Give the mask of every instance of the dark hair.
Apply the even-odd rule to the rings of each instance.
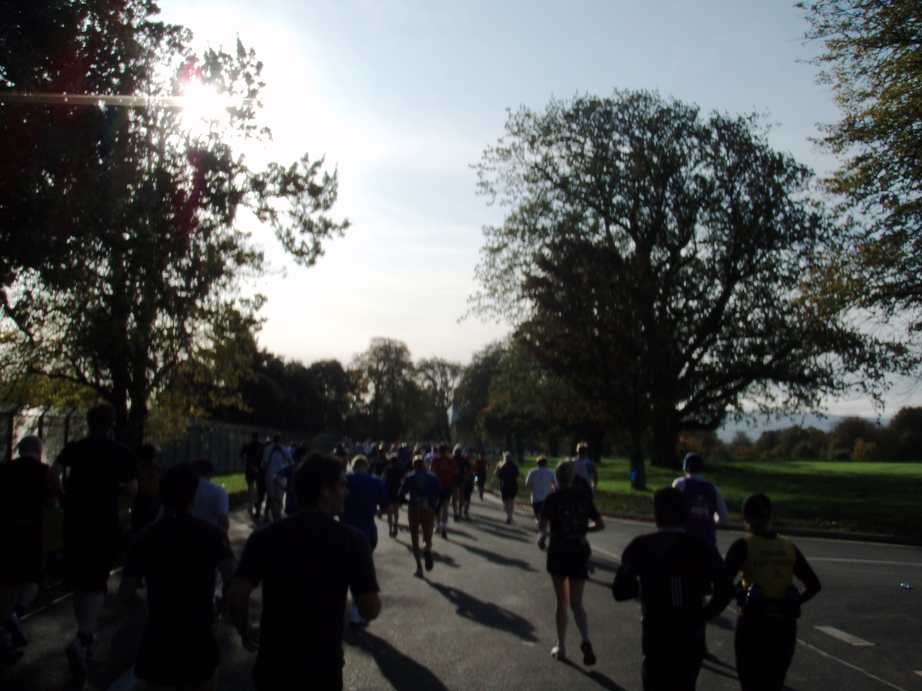
[[[155,446],[151,444],[143,444],[138,451],[138,458],[141,463],[152,463],[156,458],[157,454],[157,450]]]
[[[749,522],[763,522],[769,520],[772,516],[772,503],[767,495],[760,493],[755,493],[746,497],[742,504],[741,511],[745,520]]]
[[[564,460],[558,463],[555,473],[555,476],[558,484],[563,485],[569,485],[573,482],[575,475],[575,467],[572,461],[568,460]]]
[[[109,402],[104,402],[95,406],[88,411],[86,419],[89,430],[91,434],[107,434],[115,425],[116,413],[114,408]]]
[[[447,453],[449,449],[448,445],[443,443],[438,446],[438,452],[442,454],[443,454]]]
[[[167,469],[161,479],[159,487],[159,494],[165,510],[170,511],[185,511],[189,508],[198,489],[199,479],[191,462],[182,462]]]
[[[295,469],[292,480],[293,488],[299,503],[302,507],[316,506],[322,491],[335,488],[343,471],[343,464],[341,460],[334,456],[317,452],[313,452]]]
[[[704,462],[702,456],[694,451],[685,456],[683,464],[683,471],[690,473],[700,473],[704,468]]]
[[[673,487],[666,487],[658,490],[654,493],[653,500],[655,522],[658,527],[680,527],[684,525],[687,517],[687,503],[685,495],[681,490]]]
[[[214,466],[212,462],[205,458],[197,458],[192,462],[195,472],[201,477],[206,477],[214,474]]]

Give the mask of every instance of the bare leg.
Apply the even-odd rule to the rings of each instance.
[[[104,602],[105,592],[74,592],[74,608],[79,632],[90,636],[94,630]]]
[[[589,640],[588,621],[586,612],[583,606],[583,594],[586,581],[581,579],[569,579],[570,607],[573,613],[573,618],[584,642]]]
[[[556,624],[558,643],[559,648],[565,646],[566,631],[568,624],[568,588],[567,579],[557,576],[552,576],[552,580],[555,592],[556,600],[555,620]]]

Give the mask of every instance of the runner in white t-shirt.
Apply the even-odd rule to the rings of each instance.
[[[273,443],[265,448],[263,459],[263,466],[266,470],[267,518],[271,515],[271,519],[275,521],[280,520],[282,513],[282,504],[284,496],[284,489],[280,487],[274,482],[275,476],[281,468],[293,461],[289,448],[281,444],[281,434],[276,434],[273,438]]]
[[[537,467],[528,472],[525,485],[531,489],[532,505],[537,525],[546,498],[556,490],[556,473],[547,467],[548,461],[546,455],[539,455],[536,460]],[[539,548],[544,549],[546,545],[547,535],[539,529],[539,537],[538,544]]]

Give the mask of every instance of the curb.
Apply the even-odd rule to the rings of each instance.
[[[871,533],[856,533],[844,531],[836,531],[806,528],[801,528],[780,524],[775,526],[778,532],[786,536],[818,538],[823,539],[918,547],[922,547],[922,538],[903,536],[895,536]],[[652,524],[654,520],[652,515],[644,514],[632,514],[601,511],[603,517]],[[731,523],[726,526],[717,526],[717,530],[723,530],[739,532],[745,532],[745,526],[741,523]],[[516,505],[530,508],[531,504],[520,500],[516,500]],[[495,490],[489,488],[485,491],[489,491],[493,496],[499,496]]]

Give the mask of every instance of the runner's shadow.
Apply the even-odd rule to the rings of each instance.
[[[612,691],[627,691],[611,679],[605,675],[595,670],[588,670],[578,665],[569,659],[560,660],[558,661],[580,672],[591,680],[596,682],[603,688]]]
[[[706,669],[712,673],[733,680],[738,681],[738,677],[735,671],[735,667],[716,659],[706,658],[702,664],[702,669]],[[728,669],[732,671],[727,671]]]
[[[731,631],[735,630],[735,623],[731,620],[722,614],[708,621],[708,624],[724,630]]]
[[[498,525],[490,521],[478,521],[478,527],[484,531],[493,535],[505,539],[512,539],[524,542],[530,542],[531,540],[524,536],[521,531],[513,530],[505,527],[505,525]]]
[[[529,563],[519,559],[512,559],[501,555],[491,551],[462,544],[460,546],[472,553],[485,559],[490,562],[503,566],[515,567],[527,571],[535,572],[535,569]]]
[[[524,641],[538,642],[534,632],[535,628],[529,621],[510,611],[491,603],[484,602],[456,588],[426,580],[426,583],[437,590],[452,604],[456,606],[456,611],[458,615],[484,626],[511,633]]]
[[[448,691],[448,689],[433,672],[395,648],[389,643],[366,630],[347,630],[344,636],[344,643],[362,649],[371,654],[382,674],[397,691]]]

